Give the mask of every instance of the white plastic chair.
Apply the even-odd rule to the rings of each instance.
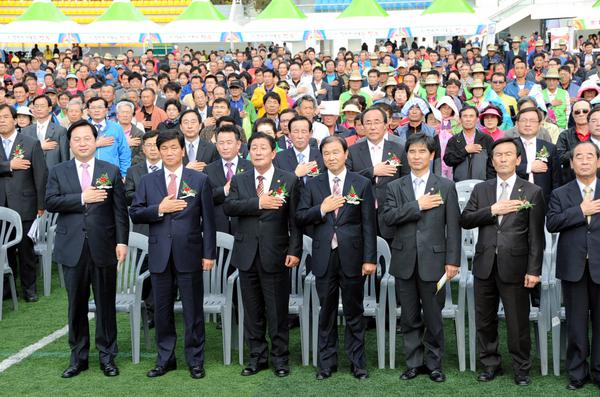
[[[13,305],[13,310],[18,310],[18,302],[14,275],[8,261],[8,249],[16,245],[21,241],[23,234],[22,223],[19,214],[15,211],[6,207],[0,207],[0,275],[4,276],[8,275],[12,301]],[[4,291],[4,285],[3,280],[0,280],[0,297],[3,297]],[[2,304],[0,301],[0,320],[2,320]]]
[[[206,317],[211,314],[219,314],[222,319],[223,359],[225,365],[231,365],[231,347],[233,324],[233,287],[238,277],[238,271],[236,271],[229,276],[227,276],[230,264],[234,242],[234,236],[221,232],[217,232],[217,259],[215,265],[212,270],[204,273],[204,292],[203,309]],[[174,308],[176,312],[183,312],[182,302],[177,301]]]
[[[40,266],[42,270],[44,290],[44,296],[49,296],[51,292],[51,277],[52,265],[53,245],[54,239],[51,235],[51,227],[55,225],[58,214],[45,211],[41,217],[39,222],[37,241],[34,246],[34,251],[37,256],[39,256]]]
[[[149,345],[145,306],[142,297],[143,282],[151,275],[148,271],[142,273],[141,269],[148,252],[148,237],[138,233],[130,232],[129,236],[127,257],[117,274],[116,299],[116,311],[129,313],[131,330],[132,352],[132,360],[136,365],[140,360],[140,329],[143,325],[146,346]],[[97,308],[93,300],[89,302],[89,311],[95,312]],[[141,322],[142,316],[144,320],[142,325]]]
[[[391,256],[387,243],[381,237],[377,237],[377,272],[365,278],[363,305],[364,309],[363,316],[370,317],[374,317],[376,322],[377,347],[378,355],[378,368],[385,368],[385,316],[387,292],[388,285],[387,280],[382,277],[379,294],[379,303],[377,299],[375,284],[377,281],[377,276],[381,274],[382,265],[381,262],[382,257],[387,268],[389,265]],[[318,323],[320,308],[319,300],[314,279],[312,277],[310,282],[311,292],[312,324],[313,364],[316,368],[318,359]],[[338,309],[338,315],[343,316],[343,306],[340,298]]]

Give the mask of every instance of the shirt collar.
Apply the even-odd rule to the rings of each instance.
[[[15,129],[11,135],[7,138],[4,138],[3,136],[2,141],[10,140],[9,141],[13,143],[14,143],[15,140],[17,136],[18,132],[16,129]]]
[[[239,157],[237,156],[232,159],[233,160],[228,161],[221,159],[222,160],[222,164],[225,169],[228,162],[232,163],[233,167],[233,168],[237,168]]]
[[[499,176],[495,179],[497,179],[497,187],[500,187],[502,182],[507,182],[509,190],[512,190],[516,181],[517,177],[516,173],[515,173],[505,181],[500,178]]]
[[[182,164],[173,172],[172,172],[165,168],[164,170],[165,176],[168,182],[170,178],[169,175],[173,173],[175,174],[177,178],[176,182],[181,182],[182,178],[183,168],[183,164]]]
[[[334,182],[334,178],[339,178],[342,185],[343,186],[347,173],[347,168],[343,167],[345,168],[340,172],[340,174],[336,176],[332,172],[328,170],[328,177],[330,184],[333,184]]]
[[[536,142],[536,137],[535,137],[528,139],[522,136],[520,136],[520,138],[525,145],[528,143],[531,143],[535,144]]]
[[[421,179],[424,184],[426,185],[429,177],[430,175],[430,171],[427,171],[423,176],[419,177],[418,177],[411,171],[410,176],[411,174],[411,178],[413,185],[417,178]]]
[[[271,164],[270,168],[263,174],[260,174],[256,168],[254,168],[255,178],[261,175],[263,176],[265,180],[272,180],[275,170],[275,169],[272,164]]]
[[[186,148],[189,147],[189,144],[193,144],[194,148],[196,149],[198,148],[199,140],[200,140],[199,136],[192,141],[188,141],[190,140],[185,139],[185,142]]]
[[[367,141],[370,150],[374,150],[373,149],[376,145],[369,140],[368,138]],[[379,146],[380,150],[383,150],[384,143],[385,139],[385,135],[384,134],[384,138],[379,144],[378,142],[377,146]]]
[[[584,194],[584,193],[583,189],[589,186],[592,190],[593,195],[595,192],[597,182],[597,178],[594,178],[593,182],[589,185],[586,185],[582,183],[579,179],[576,179],[579,189],[582,194]]]
[[[152,164],[154,165],[158,167],[158,169],[161,169],[162,167],[162,160],[159,160],[156,164]],[[151,165],[152,165],[147,159],[146,161],[146,165],[148,170],[150,170]]]
[[[310,145],[306,145],[308,146],[303,150],[301,152],[294,146],[291,147],[293,148],[296,158],[297,158],[299,153],[303,153],[305,157],[304,159],[307,163],[309,161],[310,153]]]
[[[95,164],[95,159],[93,156],[87,163],[89,167],[87,168],[89,169],[93,169]],[[80,168],[82,163],[80,160],[76,159],[75,160],[75,161],[77,169],[79,169]]]
[[[51,117],[50,117],[44,122],[37,122],[38,129],[40,129],[40,128],[45,130],[48,126],[51,120]]]

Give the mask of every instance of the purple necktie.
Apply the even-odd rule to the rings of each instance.
[[[83,193],[87,188],[91,186],[91,177],[88,170],[89,166],[89,164],[85,163],[81,163],[82,170],[81,185],[81,189]]]
[[[234,165],[230,162],[227,162],[226,164],[227,170],[226,179],[228,183],[232,178],[234,174],[232,167]]]

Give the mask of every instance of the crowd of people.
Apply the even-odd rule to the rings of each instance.
[[[600,161],[600,58],[597,37],[580,38],[573,53],[562,39],[549,43],[536,33],[530,37],[515,37],[485,46],[458,38],[430,49],[404,40],[354,52],[341,48],[337,54],[319,54],[312,48],[292,55],[284,45],[209,52],[177,48],[160,58],[152,52],[95,55],[78,49],[33,51],[28,59],[3,50],[0,66],[0,204],[19,212],[25,232],[43,212],[58,213],[54,256],[63,265],[69,301],[70,366],[61,375],[68,379],[88,369],[89,339],[87,312],[91,284],[96,304],[96,341],[102,370],[106,376],[118,376],[115,313],[116,264],[126,258],[130,218],[135,232],[148,235],[150,281],[143,292],[156,330],[158,360],[148,376],[157,378],[176,368],[173,304],[178,289],[185,320],[185,359],[193,378],[204,378],[204,328],[202,271],[212,269],[216,255],[216,231],[234,235],[232,262],[239,272],[249,362],[240,375],[250,376],[273,365],[275,376],[289,376],[288,322],[289,270],[300,263],[303,234],[312,237],[312,255],[307,271],[314,273],[320,306],[317,380],[329,379],[337,370],[339,289],[346,323],[345,346],[356,379],[367,379],[363,291],[364,277],[377,274],[377,235],[387,241],[393,254],[388,272],[396,278],[406,365],[403,381],[426,373],[434,383],[447,380],[441,365],[444,353],[443,294],[435,294],[438,280],[457,276],[461,253],[461,229],[480,228],[473,261],[478,348],[481,367],[478,380],[486,383],[501,374],[497,306],[503,300],[515,384],[530,385],[529,301],[536,305],[545,242],[544,229],[558,234],[557,277],[562,280],[568,337],[566,361],[570,389],[580,389],[590,380],[600,387],[600,288],[598,252],[600,193],[596,178]],[[26,236],[9,253],[9,262],[19,276],[22,296],[27,302],[37,302],[35,257],[32,240]],[[481,179],[461,214],[455,183]],[[590,344],[587,333],[590,316],[594,341]]]

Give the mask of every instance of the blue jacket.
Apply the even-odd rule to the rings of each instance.
[[[399,137],[401,140],[402,145],[405,145],[408,137],[408,131],[410,126],[409,124],[405,124],[405,125],[398,127],[395,131],[395,132]],[[420,132],[432,138],[435,136],[435,129],[428,125],[423,122],[421,125],[421,129]]]
[[[110,136],[114,137],[114,142],[112,146],[101,147],[97,148],[95,158],[106,161],[119,167],[121,176],[125,176],[131,164],[131,151],[122,128],[119,124],[107,120],[106,125],[103,130],[99,131],[98,136]]]
[[[513,97],[518,101],[520,98],[518,94],[519,90],[520,90],[518,85],[516,81],[516,78],[508,83],[507,84],[504,90],[505,93]],[[530,90],[535,84],[534,82],[527,80],[525,82],[525,89]]]
[[[116,85],[118,81],[118,74],[117,70],[113,67],[111,66],[107,71],[105,67],[102,68],[98,71],[96,73],[97,76],[101,76],[105,81],[107,84]],[[112,75],[112,79],[107,79],[107,75],[110,75],[108,74]]]

